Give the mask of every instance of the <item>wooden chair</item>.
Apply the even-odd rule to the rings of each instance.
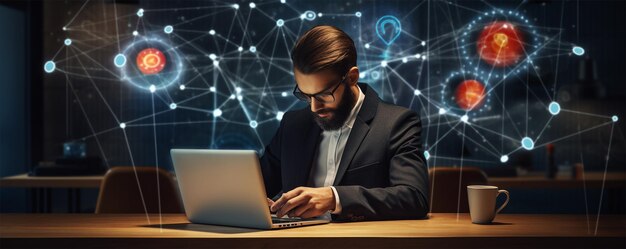
[[[101,185],[95,212],[96,214],[107,213],[143,213],[147,211],[149,213],[159,213],[159,202],[160,204],[161,213],[182,213],[183,209],[173,175],[165,170],[153,167],[121,167],[112,167],[105,175]],[[157,188],[157,175],[160,187],[161,188]]]
[[[458,212],[465,213],[469,212],[469,208],[467,196],[467,185],[486,185],[488,182],[487,176],[481,169],[474,167],[469,167],[455,168],[438,166],[429,170],[430,192],[431,196],[430,205],[430,212],[437,213],[454,213]],[[460,200],[459,197],[459,191],[460,189]],[[459,182],[461,187],[459,188]]]

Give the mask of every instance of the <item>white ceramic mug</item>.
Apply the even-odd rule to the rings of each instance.
[[[497,186],[477,185],[467,185],[469,207],[470,211],[470,216],[473,223],[482,224],[487,224],[492,222],[496,215],[498,213],[508,204],[510,196],[508,190],[499,190]],[[497,196],[501,193],[506,194],[506,200],[497,210],[495,209]]]

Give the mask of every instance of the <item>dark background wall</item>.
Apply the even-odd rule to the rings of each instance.
[[[122,48],[128,44],[130,34],[136,27],[137,19],[134,14],[138,8],[170,10],[145,14],[144,30],[160,30],[165,25],[191,19],[211,10],[193,10],[193,7],[219,5],[223,3],[200,1],[97,1],[84,5],[82,1],[47,1],[19,5],[10,1],[1,6],[0,28],[14,31],[15,38],[3,39],[1,48],[13,59],[0,61],[3,78],[2,113],[2,142],[3,150],[1,172],[4,176],[26,171],[40,160],[53,160],[61,156],[63,142],[83,139],[87,144],[88,154],[105,158],[108,166],[155,165],[172,169],[168,150],[174,147],[213,148],[244,148],[262,151],[263,144],[268,142],[278,125],[277,121],[264,123],[254,130],[248,128],[240,109],[233,108],[229,120],[244,121],[243,125],[235,122],[212,124],[210,113],[180,109],[156,117],[156,123],[178,123],[156,126],[158,150],[154,150],[152,120],[148,118],[125,130],[126,136],[112,117],[111,111],[121,120],[130,120],[151,114],[151,95],[123,82],[112,80],[106,72],[87,58],[74,56],[80,52],[63,47],[64,38],[71,37],[75,45],[96,61],[105,64],[119,51],[117,33],[123,34]],[[584,62],[586,57],[575,57],[563,52],[557,60],[554,52],[539,59],[539,76],[525,73],[519,80],[507,85],[507,108],[515,120],[526,120],[524,109],[528,106],[531,110],[531,130],[538,130],[548,117],[540,115],[545,99],[535,99],[526,104],[526,91],[541,92],[544,86],[552,86],[556,82],[557,99],[563,108],[609,116],[615,114],[622,118],[615,127],[608,167],[610,171],[624,172],[626,165],[625,140],[626,86],[623,82],[623,73],[626,66],[626,3],[622,1],[459,1],[458,6],[439,1],[430,2],[428,8],[421,7],[413,13],[406,13],[420,2],[410,1],[288,1],[299,11],[311,9],[325,13],[352,13],[360,10],[367,19],[361,24],[353,18],[320,18],[313,22],[292,22],[288,28],[300,32],[318,24],[334,24],[355,38],[360,53],[359,66],[363,69],[371,68],[380,61],[378,54],[363,50],[363,43],[375,40],[370,25],[377,17],[387,14],[407,17],[403,22],[403,29],[414,36],[422,38],[448,34],[474,18],[477,14],[466,9],[487,10],[493,8],[517,9],[548,34],[561,27],[560,40],[567,44],[576,44],[584,47],[590,61]],[[471,134],[456,134],[443,138],[436,150],[439,158],[430,161],[431,166],[459,166],[461,155],[466,160],[464,165],[475,165],[487,170],[513,170],[520,165],[542,171],[546,165],[545,148],[539,148],[530,152],[512,154],[510,162],[503,164],[471,143],[461,146],[462,138]],[[557,164],[572,164],[583,161],[588,171],[603,171],[610,135],[610,126],[606,126],[555,143]],[[520,191],[508,212],[585,212],[584,197],[579,191],[552,193],[540,191]],[[443,82],[450,72],[459,69],[459,61],[442,57],[437,60],[397,67],[397,71],[409,81],[422,87]],[[543,142],[565,137],[580,130],[601,123],[597,117],[569,114],[554,121],[546,129]],[[176,27],[181,30],[206,31],[213,28],[223,35],[228,31],[233,13],[224,12]],[[413,102],[412,96],[399,94],[396,103],[419,111],[424,120],[426,146],[438,140],[436,119],[427,118],[431,108]],[[27,199],[21,190],[2,190],[2,211],[19,211],[26,209]],[[242,58],[239,65],[227,64],[231,72],[243,64],[247,82],[265,78],[263,71],[269,65]],[[275,24],[269,17],[256,13],[249,25],[248,34],[252,40],[259,39]],[[271,17],[294,16],[298,12],[274,2],[260,1],[258,7]],[[69,58],[56,66],[76,75],[59,73],[41,75],[42,63],[55,56],[59,58]],[[596,77],[588,76],[596,86],[581,93],[575,91],[589,82],[579,80],[585,63],[593,63]],[[269,82],[284,86],[289,94],[294,79],[284,72],[271,74]],[[229,47],[217,44],[207,36],[195,41],[206,53]],[[264,53],[287,59],[289,46],[280,44],[274,53],[271,45],[259,47]],[[209,95],[199,97],[188,104],[209,111],[214,100]],[[392,92],[376,79],[364,78],[390,102]],[[411,53],[420,52],[415,40],[403,36],[396,41],[399,47],[412,48]],[[290,94],[288,99],[275,98],[273,105],[283,110],[294,103]],[[172,99],[185,99],[199,93],[169,91]],[[397,93],[407,92],[399,79],[388,76]],[[180,51],[187,56],[203,56],[194,48],[181,46]],[[89,192],[84,200],[87,212],[95,199],[95,192]],[[244,33],[235,27],[229,39],[242,40]],[[458,54],[447,52],[448,46],[430,52],[454,57]],[[181,38],[192,39],[198,35],[191,32],[179,32]],[[590,204],[599,201],[599,191],[594,191],[589,198]],[[72,30],[66,31],[60,29],[75,17]],[[156,101],[157,110],[168,110],[166,102]],[[63,193],[58,191],[59,201],[55,209],[63,209]],[[484,122],[485,127],[499,128],[499,122]],[[248,12],[248,2],[239,2],[243,14]],[[279,66],[290,69],[289,61],[276,61]],[[78,76],[86,66],[91,77]],[[30,32],[41,34],[42,39],[32,39]],[[212,72],[205,70],[208,81],[214,80]],[[29,5],[35,5],[44,10],[33,12]],[[487,136],[488,140],[501,141],[498,136]],[[29,54],[44,49],[40,56]],[[598,91],[598,95],[586,94],[586,91]],[[366,31],[359,30],[360,25],[369,27]],[[216,84],[227,84],[217,77]],[[549,207],[537,211],[533,206]],[[304,106],[296,102],[295,108]],[[109,63],[106,68],[115,69]]]

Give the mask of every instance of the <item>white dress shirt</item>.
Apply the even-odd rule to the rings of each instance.
[[[341,213],[341,207],[339,197],[336,190],[332,185],[335,180],[340,162],[350,133],[356,119],[357,115],[361,108],[365,97],[360,88],[357,87],[359,91],[359,93],[356,104],[352,109],[348,118],[342,127],[336,130],[323,131],[321,135],[321,140],[313,161],[309,182],[313,187],[325,187],[330,186],[333,192],[336,202],[335,208],[332,212],[332,214],[337,214]]]

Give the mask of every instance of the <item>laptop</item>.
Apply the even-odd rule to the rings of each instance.
[[[268,205],[260,165],[256,151],[252,150],[210,150],[188,149],[172,149],[171,152],[174,168],[186,215],[190,222],[195,223],[264,229],[277,229],[329,223],[329,218],[316,218],[308,219],[277,217],[271,214]]]

